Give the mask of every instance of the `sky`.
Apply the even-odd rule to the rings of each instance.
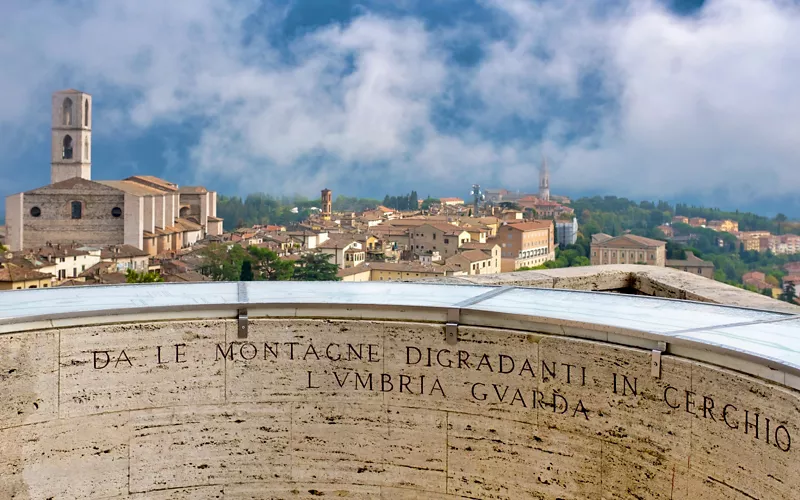
[[[0,36],[0,93],[6,100],[0,108],[0,197],[49,183],[50,95],[61,88],[77,88],[93,95],[93,179],[115,179],[137,174],[158,175],[183,185],[200,184],[224,194],[298,194],[314,197],[326,186],[338,194],[378,197],[416,190],[420,196],[468,196],[472,184],[535,192],[542,154],[549,159],[552,193],[572,195],[616,195],[639,199],[679,201],[800,217],[800,5],[797,0],[144,0],[117,2],[104,0],[4,0]]]

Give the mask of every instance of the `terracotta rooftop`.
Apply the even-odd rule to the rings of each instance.
[[[472,262],[477,262],[487,260],[492,258],[484,252],[480,250],[474,249],[476,250],[468,250],[455,255],[454,257],[460,256]]]
[[[593,240],[593,244],[600,245],[611,248],[627,248],[631,247],[636,248],[650,248],[654,247],[665,246],[667,242],[630,234],[626,234],[595,243]]]
[[[109,180],[107,181],[97,181],[98,183],[121,190],[126,193],[138,196],[152,196],[163,195],[165,191],[139,183],[127,180]]]
[[[208,191],[205,187],[199,186],[183,186],[178,189],[179,193],[194,194],[201,194],[208,193]]]
[[[142,257],[149,256],[149,254],[131,245],[122,244],[124,245],[115,245],[104,247],[101,251],[101,259],[125,258]]]
[[[545,229],[552,228],[553,224],[549,221],[528,221],[530,222],[512,223],[508,224],[508,227],[518,230],[523,231],[528,231]]]
[[[447,223],[437,222],[429,222],[425,224],[434,228],[442,232],[447,235],[458,235],[467,230],[455,225]]]
[[[51,279],[52,275],[27,268],[18,266],[10,263],[0,264],[0,282],[15,282],[33,280],[40,280]]]
[[[177,191],[179,187],[175,184],[160,178],[154,176],[142,175],[127,177],[125,180],[144,184],[151,185],[162,190],[169,191]]]

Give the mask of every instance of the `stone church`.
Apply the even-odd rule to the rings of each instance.
[[[70,89],[54,93],[52,99],[51,185],[8,196],[6,200],[6,243],[12,251],[42,247],[48,244],[79,244],[94,246],[128,244],[154,255],[175,252],[208,235],[222,234],[222,220],[216,217],[216,193],[199,186],[183,187],[153,176],[132,176],[123,180],[95,181],[91,179],[92,111],[92,96],[86,93]]]

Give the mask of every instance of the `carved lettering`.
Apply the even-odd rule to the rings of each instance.
[[[110,357],[108,351],[93,351],[94,365],[94,369],[104,369],[110,362]],[[98,355],[104,356],[106,358],[98,357]]]

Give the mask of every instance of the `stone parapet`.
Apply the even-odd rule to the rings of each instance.
[[[574,271],[549,276],[551,289],[402,283],[218,283],[129,285],[0,292],[0,499],[316,499],[580,499],[625,498],[685,500],[791,499],[800,491],[800,315],[646,297],[559,289],[554,284],[619,289],[625,273],[610,270],[591,279]],[[535,283],[525,272],[517,282]]]
[[[530,271],[522,271],[489,275],[481,275],[443,278],[428,278],[419,281],[433,283],[496,285],[598,291],[626,291],[645,295],[688,300],[795,314],[800,314],[800,306],[790,304],[697,275],[669,268],[652,266],[634,265],[601,265],[595,266],[576,267]]]

